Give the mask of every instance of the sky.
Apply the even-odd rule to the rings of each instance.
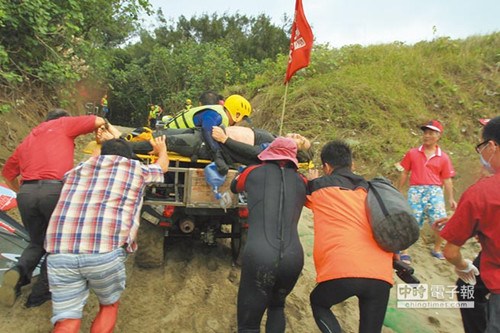
[[[305,14],[312,28],[316,43],[327,43],[333,47],[355,44],[366,45],[397,42],[410,44],[439,37],[450,37],[454,39],[460,39],[475,35],[482,35],[500,31],[500,0],[302,0]],[[256,16],[262,14],[269,16],[275,25],[282,26],[284,14],[293,17],[296,0],[253,0],[249,1],[235,0],[149,0],[155,10],[161,7],[165,17],[176,21],[179,16],[183,15],[188,18],[205,14],[239,14],[249,16]]]

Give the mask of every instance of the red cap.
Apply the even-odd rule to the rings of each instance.
[[[298,169],[297,150],[297,146],[295,141],[291,139],[282,137],[278,137],[264,150],[258,155],[258,158],[263,161],[270,160],[288,160],[294,163]]]
[[[443,133],[443,127],[441,123],[439,121],[435,120],[431,120],[426,124],[421,126],[421,128],[422,130],[429,129],[436,131],[440,133]]]

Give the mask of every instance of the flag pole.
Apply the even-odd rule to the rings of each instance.
[[[296,71],[309,65],[311,51],[314,37],[311,29],[303,11],[302,0],[296,0],[294,16],[294,20],[292,25],[290,43],[290,50],[287,69],[285,79],[285,93],[281,117],[279,133],[280,137],[282,133],[288,88],[288,83]]]
[[[287,96],[288,86],[288,82],[286,82],[285,86],[285,90],[283,106],[282,110],[281,119],[280,123],[279,136],[282,136],[282,132],[284,117],[286,105]]]

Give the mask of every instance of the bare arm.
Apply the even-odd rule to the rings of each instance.
[[[450,178],[448,178],[443,180],[444,188],[446,196],[447,195],[449,203],[451,209],[454,210],[456,209],[457,205],[456,201],[454,200],[453,187],[452,179]]]
[[[460,247],[448,242],[445,246],[443,252],[444,255],[447,261],[454,265],[457,269],[463,270],[467,268],[467,264],[463,258],[460,249]]]
[[[408,178],[409,172],[410,171],[404,170],[401,173],[401,175],[398,188],[400,192],[403,192],[403,190],[406,184]]]
[[[95,134],[96,132],[96,140],[99,144],[107,140],[120,138],[122,134],[118,129],[108,122],[106,122],[106,124],[96,129]]]
[[[100,128],[101,126],[105,126],[107,122],[104,118],[100,117],[96,117],[94,127],[96,129]]]
[[[158,155],[158,160],[154,163],[159,165],[164,173],[168,171],[169,160],[167,151],[166,142],[166,138],[164,135],[155,138],[150,140],[150,142],[153,147],[153,152]]]
[[[12,180],[4,179],[7,186],[11,189],[16,192],[19,192],[20,187],[19,178],[17,177]]]

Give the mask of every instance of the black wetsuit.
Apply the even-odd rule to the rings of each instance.
[[[261,319],[267,308],[266,332],[285,332],[285,317],[284,313],[285,299],[295,285],[304,264],[303,250],[298,235],[297,226],[301,211],[306,199],[306,179],[298,173],[291,163],[283,166],[273,162],[267,162],[263,164],[247,167],[232,183],[231,188],[233,192],[247,191],[249,214],[248,221],[249,227],[247,240],[242,258],[242,267],[237,306],[238,332],[259,332]]]

